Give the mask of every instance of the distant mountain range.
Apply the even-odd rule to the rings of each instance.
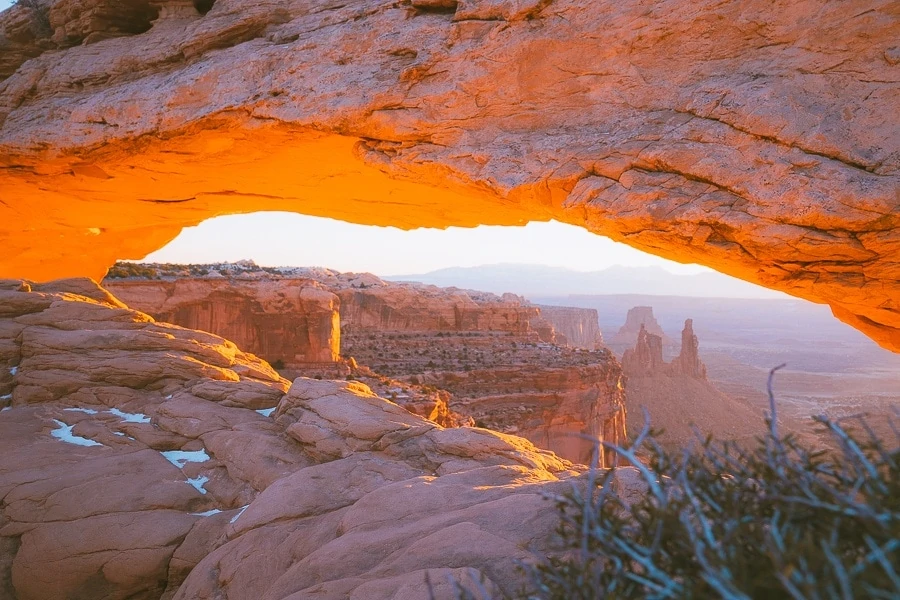
[[[512,292],[526,297],[575,294],[594,295],[626,294],[701,297],[744,298],[790,298],[790,296],[725,275],[713,272],[686,275],[674,274],[660,267],[637,267],[615,266],[599,271],[584,272],[558,267],[527,264],[493,264],[473,267],[450,267],[422,274],[387,276],[381,278],[390,281],[415,281],[445,287],[451,286],[497,293]]]

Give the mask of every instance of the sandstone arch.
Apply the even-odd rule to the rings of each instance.
[[[13,73],[0,83],[0,277],[47,279],[70,275],[101,276],[113,259],[141,256],[171,240],[182,228],[220,214],[261,210],[290,210],[358,222],[405,227],[519,223],[556,218],[675,260],[698,262],[751,281],[832,306],[835,314],[889,348],[900,352],[900,23],[900,7],[890,0],[617,1],[551,0],[218,0],[205,16],[157,19],[148,32],[132,35],[101,30],[83,32],[96,43],[62,49],[18,6],[0,15],[0,67]],[[54,13],[80,18],[103,0],[44,0]]]

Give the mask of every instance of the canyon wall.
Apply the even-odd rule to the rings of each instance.
[[[0,211],[0,275],[42,279],[85,274],[97,278],[118,258],[140,258],[174,238],[182,228],[221,214],[282,209],[367,224],[403,227],[523,223],[556,219],[683,263],[695,263],[832,307],[835,314],[890,349],[900,350],[900,285],[896,257],[900,249],[900,94],[899,10],[895,0],[685,0],[598,2],[583,0],[346,1],[220,0],[199,10],[189,4],[71,0],[38,0],[0,13],[0,189],[4,190]]]
[[[290,367],[298,367],[314,363],[333,363],[339,359],[340,347],[339,298],[311,279],[282,279],[278,280],[223,278],[206,278],[176,279],[171,281],[106,279],[105,286],[130,307],[148,313],[157,319],[189,328],[207,331],[224,337],[271,362]]]
[[[409,332],[416,331],[449,332],[468,331],[501,332],[526,335],[532,331],[528,321],[539,314],[539,309],[529,305],[522,299],[510,294],[499,297],[490,294],[413,284],[394,284],[382,282],[363,289],[351,287],[335,290],[341,301],[341,327],[348,332],[376,331],[389,332]]]
[[[598,345],[589,350],[566,346],[567,337],[557,333],[551,320],[557,320],[583,342],[598,338],[596,311],[580,309],[558,309],[547,319],[540,308],[513,294],[496,294],[419,284],[386,282],[371,274],[343,273],[327,269],[294,267],[265,268],[247,262],[201,265],[117,264],[105,285],[130,306],[163,320],[228,336],[270,361],[281,361],[283,374],[353,377],[414,413],[446,426],[478,423],[505,433],[515,433],[572,461],[589,463],[595,439],[616,443],[625,439],[624,403],[619,366],[612,354]]]
[[[475,368],[461,371],[427,371],[415,377],[415,381],[449,390],[453,399],[451,405],[455,411],[472,417],[476,425],[526,438],[539,447],[549,449],[560,456],[581,464],[590,464],[593,452],[599,451],[599,465],[610,465],[615,458],[596,446],[597,440],[620,445],[625,442],[625,395],[622,389],[621,371],[611,356],[596,356],[590,361],[579,363],[574,360],[567,366],[546,366],[540,362],[546,355],[520,364],[484,369]]]
[[[563,336],[557,341],[562,345],[570,345],[577,348],[582,348],[590,350],[602,349],[604,342],[599,326],[598,315],[595,309],[543,305],[539,306],[541,316],[549,322],[558,336]]]
[[[647,334],[656,335],[659,339],[659,345],[666,346],[672,345],[672,341],[664,332],[656,320],[653,314],[652,307],[646,306],[638,306],[630,309],[626,316],[626,321],[610,341],[610,344],[617,346],[633,346],[638,341],[640,330],[645,329]]]
[[[450,391],[449,409],[497,431],[519,435],[570,460],[581,463],[590,462],[596,439],[617,444],[625,439],[625,418],[620,366],[609,351],[595,346],[589,352],[566,346],[567,337],[556,333],[554,316],[565,322],[578,337],[599,336],[596,312],[583,309],[561,310],[548,318],[544,310],[511,293],[501,295],[421,284],[385,282],[373,276],[304,269],[297,271],[320,281],[341,298],[342,355],[371,368],[378,374],[428,388]],[[601,454],[601,465],[612,459]]]
[[[389,283],[383,288],[374,287],[339,291],[343,310],[349,306],[361,307],[342,314],[342,353],[382,374],[418,385],[450,391],[450,408],[491,429],[521,436],[574,462],[589,463],[596,439],[617,444],[625,439],[625,415],[620,366],[607,349],[584,350],[550,343],[544,339],[560,341],[541,310],[512,295],[496,296],[465,291],[466,302],[460,299],[461,290],[409,286],[398,295]],[[398,315],[400,300],[416,307],[414,320]],[[429,291],[414,302],[410,300],[423,290]],[[612,459],[601,455],[601,461]]]
[[[517,564],[536,560],[552,548],[558,515],[544,496],[560,494],[585,481],[572,465],[518,437],[472,428],[445,429],[380,398],[360,383],[281,378],[268,365],[219,336],[154,321],[149,315],[128,308],[90,280],[71,280],[46,284],[0,280],[0,519],[0,597],[27,600],[90,598],[165,600],[292,598],[455,598],[449,577],[469,586],[481,581],[494,597],[517,594],[525,582]],[[623,493],[641,493],[626,468],[610,483]]]

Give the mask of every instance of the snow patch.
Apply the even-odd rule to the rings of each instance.
[[[105,411],[106,412],[122,419],[122,422],[131,423],[149,423],[151,422],[150,418],[143,414],[139,413],[127,413],[115,408]]]
[[[203,495],[207,494],[207,490],[204,488],[204,484],[208,482],[209,478],[201,475],[195,478],[189,478],[185,481]]]
[[[10,408],[12,407],[5,407],[1,409],[0,408],[0,412],[4,412],[12,409]]]
[[[12,398],[12,394],[8,394],[0,396],[0,400],[7,400]]]
[[[16,366],[9,368],[9,371],[11,375],[15,376],[18,370],[18,367]]]
[[[207,511],[198,513],[189,513],[194,516],[207,517],[212,516],[216,514],[223,512],[219,509],[212,509]]]
[[[270,417],[277,407],[272,407],[274,408],[256,410],[255,412],[256,412],[265,417]]]
[[[75,407],[77,408],[67,408],[63,409],[64,411],[75,412],[79,412],[90,415],[95,415],[99,412],[93,409]]]
[[[240,508],[239,512],[230,520],[230,524],[234,524],[249,506],[249,504]]]
[[[90,439],[74,435],[73,432],[74,425],[68,425],[61,421],[54,419],[54,422],[58,425],[58,429],[53,430],[50,432],[52,436],[64,442],[75,445],[88,447],[93,446],[103,446],[103,444]]]
[[[180,469],[184,467],[187,462],[195,462],[199,463],[209,461],[210,457],[205,450],[199,450],[197,451],[164,451],[160,452],[163,456],[167,460],[175,466]]]
[[[122,432],[114,432],[113,434],[117,436],[124,436],[126,435]]]

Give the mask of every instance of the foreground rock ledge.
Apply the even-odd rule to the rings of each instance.
[[[522,223],[532,220],[560,219],[674,260],[705,264],[732,275],[834,307],[835,314],[892,350],[900,350],[900,84],[899,8],[890,0],[737,0],[588,2],[584,0],[353,1],[217,0],[203,16],[184,2],[158,2],[120,15],[107,0],[44,0],[45,14],[20,5],[0,15],[0,71],[12,74],[0,84],[0,242],[4,247],[0,275],[46,279],[77,274],[99,278],[115,258],[139,258],[173,238],[182,228],[219,214],[260,210],[288,210],[364,223],[405,227]]]
[[[0,280],[0,523],[0,596],[25,600],[56,598],[260,600],[428,598],[429,579],[436,599],[453,599],[450,577],[462,583],[484,578],[488,589],[516,594],[523,583],[515,561],[530,561],[548,549],[557,521],[553,504],[544,497],[577,485],[579,473],[568,463],[520,438],[475,428],[444,429],[372,394],[360,383],[298,379],[290,385],[264,363],[217,336],[157,322],[126,307],[87,279],[42,285]]]

